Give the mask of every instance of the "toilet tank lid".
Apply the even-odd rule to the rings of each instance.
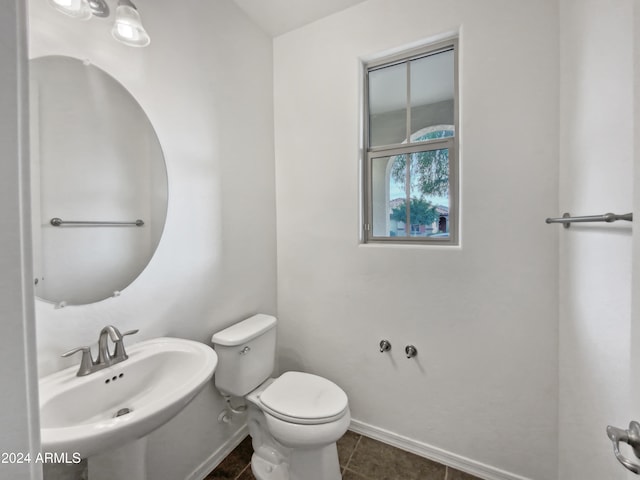
[[[276,319],[274,316],[263,314],[257,314],[244,320],[214,334],[211,340],[214,345],[229,346],[237,346],[247,342],[261,335],[267,331],[275,327]]]

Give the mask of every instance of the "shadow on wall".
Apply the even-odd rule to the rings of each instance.
[[[305,363],[301,356],[294,350],[289,348],[278,348],[277,367],[278,374],[289,371],[298,371],[307,372],[311,371],[307,363]]]

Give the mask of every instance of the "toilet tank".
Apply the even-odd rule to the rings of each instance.
[[[223,394],[241,397],[249,393],[271,376],[274,369],[276,341],[276,318],[272,316],[263,314],[257,314],[212,335],[212,342],[218,357],[218,364],[214,376],[216,388]]]

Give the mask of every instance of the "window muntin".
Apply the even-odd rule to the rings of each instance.
[[[366,88],[365,105],[365,142],[367,149],[365,164],[364,242],[423,243],[457,245],[457,175],[458,167],[456,127],[457,123],[456,40],[388,60],[365,65]]]

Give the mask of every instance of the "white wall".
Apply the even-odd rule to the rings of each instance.
[[[559,476],[562,480],[607,478],[612,480],[625,478],[625,471],[615,460],[605,430],[607,423],[627,428],[629,421],[629,347],[631,276],[631,225],[620,223],[603,226],[573,226],[568,230],[560,229],[560,313]],[[633,179],[633,0],[560,0],[560,79],[560,212],[569,211],[577,216],[609,212],[624,213],[632,211]]]
[[[138,0],[136,4],[152,40],[149,48],[135,49],[119,44],[110,37],[110,20],[75,21],[57,13],[43,0],[30,0],[30,56],[53,54],[87,58],[121,82],[140,103],[156,130],[165,155],[169,182],[169,204],[165,230],[157,251],[146,270],[119,297],[94,304],[56,310],[48,303],[37,302],[37,330],[40,376],[66,365],[77,364],[77,358],[62,362],[58,355],[70,348],[96,342],[101,327],[111,323],[124,330],[139,328],[140,332],[131,342],[166,334],[208,342],[213,332],[256,312],[276,313],[275,210],[273,143],[272,40],[254,26],[231,0],[201,1]],[[149,477],[184,479],[237,429],[239,425],[221,426],[216,418],[224,405],[211,384],[181,415],[151,436],[149,448]]]
[[[382,434],[384,429],[426,453],[441,448],[472,470],[499,478],[556,479],[557,470],[557,407],[558,235],[556,226],[546,226],[543,219],[558,212],[557,102],[558,66],[557,1],[524,2],[502,0],[437,2],[433,0],[372,0],[274,39],[276,168],[278,236],[278,303],[281,369],[298,368],[323,375],[339,383],[348,393],[354,419]],[[460,30],[461,178],[461,248],[359,246],[360,59],[455,30]],[[384,337],[393,342],[392,354],[379,354],[377,344]],[[413,343],[420,351],[415,361],[404,358],[404,346]]]
[[[633,366],[640,365],[640,234],[632,237],[632,267],[631,314],[630,359],[631,400],[628,420],[638,420],[640,416],[640,380]],[[633,74],[634,100],[633,104],[634,108],[634,139],[633,172],[634,185],[640,185],[640,47],[640,9],[635,3],[633,7],[633,36],[633,53],[634,69]],[[640,188],[634,188],[633,197],[633,208],[634,212],[640,211]],[[629,473],[628,478],[633,477]],[[625,428],[628,423],[624,423]]]
[[[640,48],[636,47],[640,44],[640,8],[634,5],[633,10],[633,46],[633,107],[634,119],[633,124],[634,132],[633,179],[634,185],[640,185]],[[640,365],[640,235],[636,235],[632,241],[633,259],[632,263],[631,312],[631,365]],[[640,378],[632,373],[636,371],[631,369],[631,392],[630,419],[640,418]],[[633,188],[633,212],[640,212],[640,188]]]
[[[2,399],[0,413],[0,453],[31,453],[35,456],[39,450],[39,436],[37,382],[35,343],[35,324],[33,298],[30,274],[31,269],[30,246],[28,148],[28,98],[26,35],[26,10],[22,0],[0,2],[0,129],[3,157],[0,163],[0,204],[2,212],[2,226],[0,230],[0,318],[2,322],[2,347],[0,351],[0,380],[2,387]],[[15,480],[36,480],[42,478],[41,465],[34,463],[4,463],[0,463],[0,477]]]

